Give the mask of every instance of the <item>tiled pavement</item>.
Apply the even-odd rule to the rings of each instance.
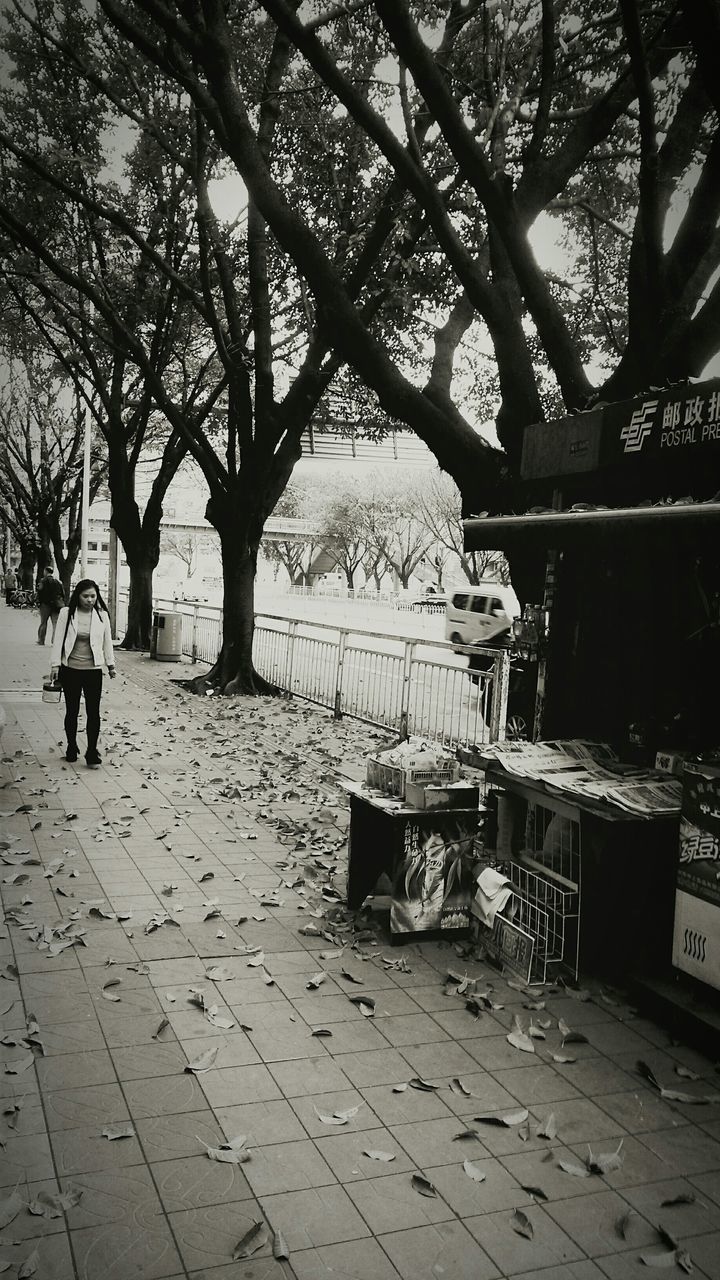
[[[382,934],[354,933],[326,890],[343,884],[339,828],[347,821],[331,778],[341,753],[361,755],[371,736],[363,726],[334,727],[324,713],[273,702],[208,705],[167,683],[178,670],[120,653],[120,677],[105,698],[104,766],[94,772],[61,760],[59,711],[21,692],[37,688],[47,659],[34,644],[34,618],[0,607],[2,700],[7,717],[2,756],[0,879],[7,921],[0,937],[3,1114],[0,1118],[0,1264],[11,1275],[90,1280],[281,1280],[490,1280],[499,1275],[560,1280],[630,1280],[643,1274],[642,1258],[672,1252],[658,1225],[679,1244],[668,1271],[679,1276],[692,1264],[699,1275],[720,1280],[720,1102],[691,1105],[662,1097],[636,1070],[642,1058],[667,1089],[704,1095],[717,1093],[720,1081],[711,1064],[591,982],[589,1002],[549,989],[543,1010],[527,1011],[528,996],[482,964],[435,942],[391,950]],[[445,992],[448,967],[476,978],[501,1007],[474,1018],[459,995]],[[534,1055],[516,1049],[506,1038],[514,1017],[550,1023]],[[619,1168],[581,1178],[561,1167],[616,1150],[622,1138]],[[251,1159],[241,1165],[211,1161],[205,1151],[244,1133]],[[257,1221],[269,1224],[268,1241],[247,1260],[231,1261],[235,1245]],[[559,1017],[587,1038],[566,1045],[559,1063]],[[525,1123],[489,1126],[474,1118],[507,1115],[527,1108]],[[218,1050],[212,1066],[197,1075],[184,1069],[209,1049]],[[188,1001],[192,988],[218,1009],[210,1016]],[[347,997],[360,993],[376,1002],[372,1019]],[[273,1231],[283,1235],[290,1261],[273,1258]],[[166,911],[176,919],[147,932],[152,915]],[[110,1139],[102,1130],[127,1125],[132,1136]],[[421,1194],[412,1176],[421,1173],[436,1193]],[[61,951],[57,944],[82,929],[82,941]],[[306,985],[322,969],[328,976],[316,990]],[[539,1136],[552,1114],[556,1137]],[[36,1042],[22,1043],[36,1022]],[[350,1111],[343,1125],[326,1121]]]

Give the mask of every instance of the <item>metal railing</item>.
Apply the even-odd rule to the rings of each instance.
[[[257,672],[284,691],[331,709],[337,717],[348,715],[402,734],[413,733],[441,741],[450,746],[471,746],[504,739],[507,716],[509,658],[506,652],[455,647],[447,643],[373,632],[360,628],[259,613],[255,620],[253,658]],[[189,601],[155,599],[153,608],[182,614],[182,653],[195,661],[214,663],[221,641],[222,609]],[[471,672],[457,661],[480,651],[494,660],[489,672]],[[127,596],[120,593],[117,630],[123,631],[127,615]]]

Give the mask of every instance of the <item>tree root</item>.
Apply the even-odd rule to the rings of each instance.
[[[248,673],[239,674],[229,681],[222,683],[218,663],[208,672],[186,681],[179,682],[190,692],[203,696],[210,694],[225,696],[268,696],[279,697],[286,696],[284,691],[278,686],[267,681],[253,669]]]

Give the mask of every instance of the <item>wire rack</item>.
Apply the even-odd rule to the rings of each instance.
[[[527,803],[524,823],[509,823],[504,817],[504,829],[499,835],[497,851],[485,848],[481,859],[508,877],[513,887],[513,896],[504,914],[520,930],[531,937],[534,943],[526,980],[536,985],[550,981],[558,968],[569,970],[574,979],[578,976],[580,932],[580,829],[578,823],[543,805]],[[504,796],[513,806],[524,802]]]

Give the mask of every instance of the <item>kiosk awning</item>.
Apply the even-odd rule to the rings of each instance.
[[[584,511],[558,511],[533,514],[490,517],[470,517],[464,521],[464,546],[469,551],[488,549],[507,550],[526,545],[560,549],[608,540],[620,541],[637,533],[673,537],[693,537],[720,533],[720,502],[713,501]]]

